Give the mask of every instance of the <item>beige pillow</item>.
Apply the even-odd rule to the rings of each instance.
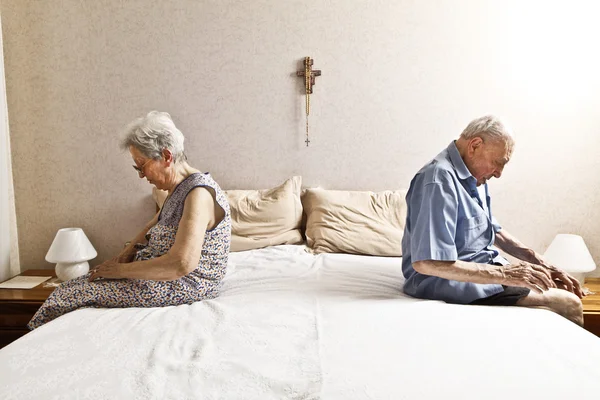
[[[303,242],[300,230],[302,215],[302,204],[300,198],[302,179],[299,175],[289,179],[279,186],[271,189],[261,190],[230,190],[226,191],[231,210],[232,228],[232,251],[240,251],[280,244],[295,244]]]
[[[276,188],[261,190],[225,190],[231,210],[232,230],[231,251],[241,251],[282,244],[298,244],[304,242],[300,230],[303,211],[300,196],[302,180],[301,176],[294,176]],[[153,197],[159,207],[163,205],[168,193],[164,191],[153,188]]]
[[[317,188],[306,190],[302,197],[303,206],[307,216],[306,227],[307,244],[316,253],[344,253],[380,256],[401,256],[401,246],[406,216],[405,190],[375,192],[357,191],[336,191]]]

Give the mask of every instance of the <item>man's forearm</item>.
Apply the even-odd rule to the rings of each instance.
[[[526,287],[539,293],[549,289],[551,287],[555,287],[551,279],[551,275],[544,267],[523,261],[505,266],[489,264],[483,264],[461,261],[440,261],[428,260],[413,263],[413,268],[418,272],[426,275],[437,276],[445,279],[483,284],[500,284],[510,286],[519,286]]]
[[[413,268],[419,273],[427,275],[440,277],[445,279],[483,284],[501,284],[505,278],[503,267],[490,264],[485,264],[456,260],[458,261],[443,261],[428,260],[417,262],[413,264]]]
[[[518,259],[534,264],[541,265],[545,264],[542,256],[526,246],[513,236],[503,229],[498,232],[494,243],[497,247],[506,253]]]

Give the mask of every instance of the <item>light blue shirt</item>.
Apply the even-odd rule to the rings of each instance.
[[[472,176],[460,155],[454,141],[449,146],[418,172],[411,182],[406,198],[408,209],[402,245],[403,256],[402,267],[406,281],[404,287],[405,293],[414,297],[446,301],[450,303],[467,304],[481,298],[487,297],[502,291],[502,286],[497,284],[479,284],[450,280],[418,273],[412,268],[412,263],[423,260],[454,261],[458,260],[481,263],[508,263],[493,247],[495,235],[501,228],[491,213],[491,199],[489,195],[487,184],[485,184],[485,203],[483,203],[476,185],[476,179]]]

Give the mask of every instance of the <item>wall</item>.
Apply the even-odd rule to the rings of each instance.
[[[600,31],[594,20],[595,2],[495,1],[489,0],[391,1],[328,1],[222,0],[149,2],[140,0],[59,1],[5,0],[2,4],[9,106],[22,268],[50,266],[42,260],[58,227],[82,226],[100,254],[93,264],[115,253],[153,214],[149,186],[135,175],[128,155],[118,151],[118,131],[130,120],[152,109],[169,111],[184,133],[191,165],[211,172],[224,188],[256,188],[273,186],[293,174],[303,175],[305,186],[365,190],[406,187],[417,169],[447,145],[473,117],[492,112],[504,117],[517,133],[517,149],[501,180],[491,182],[495,213],[506,229],[541,252],[558,231],[583,234],[598,264],[600,259],[598,148],[600,65],[595,43]],[[311,147],[304,147],[302,79],[295,77],[304,56],[311,56],[323,74],[317,81],[312,99]]]

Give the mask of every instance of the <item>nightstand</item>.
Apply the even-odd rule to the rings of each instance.
[[[584,287],[585,286],[595,293],[584,297],[582,301],[584,314],[584,328],[600,337],[600,278],[586,278]]]
[[[40,307],[53,291],[55,287],[43,288],[45,282],[31,289],[0,289],[0,349],[29,332],[27,324]],[[54,270],[49,270],[40,269],[36,270],[28,270],[20,274],[23,276],[51,276],[56,277]]]

